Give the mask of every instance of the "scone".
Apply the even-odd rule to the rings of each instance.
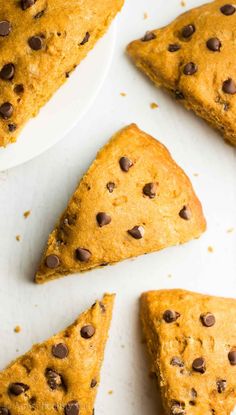
[[[98,153],[97,157],[79,184],[59,222],[49,237],[45,252],[35,279],[37,283],[42,283],[61,276],[88,270],[161,249],[173,245],[180,244],[199,237],[206,227],[201,205],[193,190],[191,183],[181,168],[177,166],[166,148],[159,142],[140,130],[136,125],[132,124],[117,133],[105,147]]]
[[[152,370],[156,375],[159,382],[163,404],[166,414],[173,415],[230,415],[236,403],[236,334],[234,317],[236,313],[236,300],[203,295],[178,289],[172,290],[151,291],[143,294],[141,298],[141,319],[145,338],[152,363]]]
[[[7,1],[1,0],[0,15],[0,87],[1,91],[0,110],[0,147],[15,141],[21,129],[30,118],[36,115],[41,107],[49,100],[52,95],[64,82],[69,75],[93,47],[97,41],[107,29],[111,21],[122,6],[124,0],[31,0]]]
[[[106,294],[101,302],[97,302],[88,310],[79,316],[75,323],[63,331],[41,344],[37,344],[27,353],[19,358],[0,373],[0,415],[14,415],[31,414],[40,415],[44,414],[51,415],[92,415],[96,393],[99,381],[101,366],[111,318],[114,296]]]
[[[166,27],[146,33],[142,39],[132,42],[128,47],[128,53],[140,69],[158,86],[163,86],[180,102],[188,109],[192,110],[199,116],[203,118],[214,127],[218,129],[231,144],[236,145],[236,70],[235,38],[236,7],[234,3],[226,4],[224,0],[217,0],[191,10],[183,14]]]

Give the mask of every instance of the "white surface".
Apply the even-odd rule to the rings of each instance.
[[[24,128],[16,143],[5,148],[0,148],[0,171],[15,167],[30,160],[44,152],[62,139],[85,114],[95,99],[107,75],[112,59],[115,40],[115,24],[114,22],[104,37],[100,39],[94,48],[70,76],[70,79],[61,87],[47,104],[42,108],[37,117],[33,118]]]
[[[164,25],[186,8],[180,7],[180,0],[128,0],[118,20],[116,49],[111,69],[100,93],[91,109],[79,124],[58,144],[46,153],[30,162],[0,175],[0,266],[1,274],[0,297],[0,366],[4,367],[9,361],[28,349],[32,343],[46,338],[69,323],[83,310],[106,291],[117,292],[117,298],[110,338],[104,363],[102,380],[96,404],[96,415],[163,415],[158,410],[157,391],[149,378],[145,349],[141,344],[138,322],[138,298],[141,292],[150,289],[183,287],[187,289],[219,295],[236,296],[236,188],[235,184],[236,170],[236,151],[224,143],[220,136],[198,118],[185,110],[164,93],[154,88],[151,83],[135,69],[124,54],[125,45],[131,40],[143,34],[146,29]],[[80,177],[87,168],[98,150],[117,129],[131,122],[136,122],[145,130],[161,140],[170,150],[174,158],[187,172],[203,204],[209,228],[201,239],[184,245],[101,269],[79,276],[72,276],[41,286],[35,286],[32,282],[32,277],[48,234],[58,216],[64,208]],[[16,335],[12,330],[16,324],[22,325],[22,332]],[[200,4],[202,0],[187,0],[187,7]],[[151,110],[149,104],[154,101],[159,104],[158,110]],[[22,213],[29,209],[33,212],[26,221]],[[14,241],[17,234],[22,236],[21,242]],[[148,12],[149,19],[143,20],[143,12]],[[207,251],[208,246],[215,248],[213,254]],[[127,97],[121,97],[119,92],[127,92]],[[235,231],[227,234],[227,229],[234,227]],[[112,395],[107,394],[109,390],[115,391]]]

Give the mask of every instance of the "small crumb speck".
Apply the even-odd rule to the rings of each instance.
[[[125,347],[125,345],[122,344],[121,347],[123,350]]]
[[[15,239],[17,239],[15,240],[19,242],[21,240],[21,236],[20,235],[16,235]]]
[[[231,233],[234,232],[234,228],[232,227],[227,229],[227,233]]]
[[[193,176],[198,177],[200,175],[198,173],[194,173]]]
[[[26,219],[30,216],[31,212],[29,209],[27,212],[26,210],[23,214],[24,218]]]
[[[148,13],[146,12],[145,11],[143,16],[144,20],[146,20],[148,17]]]
[[[151,109],[157,109],[159,107],[157,103],[153,102],[150,104]]]
[[[110,395],[114,394],[113,393],[113,390],[109,390],[108,393]]]
[[[172,278],[172,275],[170,274],[169,273],[167,277],[169,278]]]
[[[128,95],[124,92],[122,92],[121,91],[120,96],[125,97]]]
[[[185,0],[181,0],[181,3],[180,3],[182,7],[185,7],[186,5],[186,1]]]
[[[209,253],[213,253],[214,252],[214,248],[212,246],[208,246],[208,251]]]
[[[21,328],[18,324],[14,329],[15,334],[16,333],[20,333],[21,332]]]

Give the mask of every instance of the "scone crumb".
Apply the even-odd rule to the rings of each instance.
[[[122,92],[121,91],[120,96],[125,97],[128,95],[124,92]]]
[[[153,102],[150,104],[151,109],[157,109],[159,107],[157,103]]]
[[[15,240],[19,242],[21,239],[21,235],[16,235],[15,239],[17,239]]]
[[[186,1],[185,0],[181,0],[181,3],[180,3],[182,7],[185,7],[186,5]]]
[[[172,278],[172,274],[168,274],[167,278],[168,276],[168,278]]]
[[[21,332],[21,328],[18,324],[16,327],[15,325],[14,332],[16,333],[20,333]]]
[[[198,177],[200,175],[198,173],[194,173],[193,175],[194,177]]]
[[[231,233],[234,232],[234,228],[232,227],[227,229],[227,233]]]
[[[113,390],[109,390],[108,393],[110,395],[114,394],[113,393]]]
[[[145,21],[148,17],[148,13],[146,12],[144,12],[144,15],[143,16]]]
[[[26,210],[23,214],[24,218],[26,219],[30,216],[31,212],[29,209],[27,212]]]
[[[212,246],[208,246],[208,251],[209,253],[213,253],[214,252],[214,248]]]

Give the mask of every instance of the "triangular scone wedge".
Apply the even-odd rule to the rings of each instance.
[[[166,414],[173,415],[230,415],[236,403],[236,325],[233,317],[236,313],[236,300],[204,295],[177,289],[173,290],[152,291],[143,294],[141,298],[141,319],[145,338],[152,362],[152,370],[157,376],[160,386],[163,404]]]
[[[192,110],[221,132],[227,140],[236,146],[236,56],[233,52],[235,44],[236,7],[234,3],[226,4],[225,0],[216,0],[184,13],[166,27],[146,33],[144,37],[131,43],[128,47],[128,53],[140,69],[158,86],[163,86],[174,95],[176,99],[188,109]]]
[[[106,294],[101,302],[96,302],[90,309],[85,312],[68,328],[41,344],[37,344],[27,353],[15,361],[6,369],[0,373],[0,415],[28,415],[33,413],[36,415],[49,414],[72,415],[92,415],[96,393],[100,377],[100,370],[103,359],[105,345],[107,340],[113,306],[114,296]]]
[[[111,140],[98,154],[96,159],[82,179],[58,225],[49,237],[47,246],[38,271],[36,275],[36,283],[42,283],[63,275],[85,271],[95,267],[113,263],[132,257],[158,250],[173,245],[183,243],[194,238],[198,238],[205,229],[205,222],[201,205],[194,192],[191,183],[181,168],[177,166],[166,148],[158,141],[138,129],[136,125],[132,124],[117,133]]]

